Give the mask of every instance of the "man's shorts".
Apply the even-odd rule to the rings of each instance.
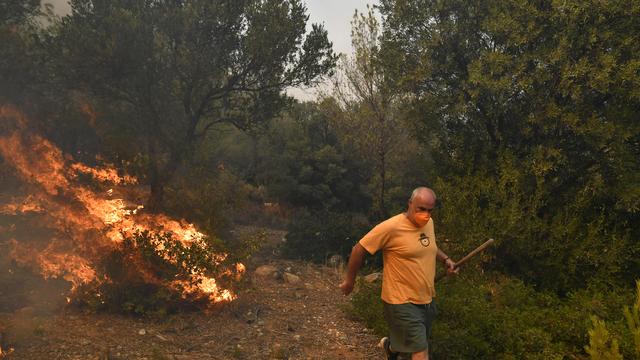
[[[407,353],[413,353],[422,351],[428,348],[428,339],[430,335],[432,323],[436,316],[437,312],[435,301],[430,302],[432,303],[419,305],[410,303],[402,304],[390,304],[383,302],[385,318],[389,327],[391,348],[396,352]]]

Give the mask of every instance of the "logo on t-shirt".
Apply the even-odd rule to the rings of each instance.
[[[430,240],[428,236],[426,234],[422,233],[421,233],[419,237],[419,240],[422,246],[427,247],[430,245]]]

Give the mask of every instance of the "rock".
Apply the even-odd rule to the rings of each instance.
[[[292,284],[296,284],[301,282],[301,280],[299,276],[286,272],[283,275],[284,278],[286,283]]]
[[[313,290],[314,288],[313,284],[309,283],[305,283],[304,286],[307,290]]]
[[[344,266],[344,260],[341,255],[335,254],[334,254],[327,259],[327,265],[328,265],[335,268]]]
[[[301,336],[299,335],[294,335],[294,340],[299,341],[301,340]]]
[[[283,281],[284,281],[283,273],[281,271],[277,271],[273,273],[273,277],[274,279],[282,282]]]
[[[269,265],[262,265],[255,270],[254,274],[259,277],[266,277],[271,276],[275,273],[277,272],[277,268],[273,266]]]
[[[27,317],[33,317],[35,312],[35,308],[30,306],[26,306],[21,308],[16,311],[15,312],[16,315]]]
[[[140,329],[138,332],[138,334],[142,336],[146,335],[146,330],[144,329]]]
[[[380,279],[381,279],[382,275],[380,272],[375,272],[363,277],[364,281],[368,283],[372,283]]]
[[[244,316],[246,323],[250,324],[254,322],[257,318],[257,314],[255,314],[251,311],[248,311]]]

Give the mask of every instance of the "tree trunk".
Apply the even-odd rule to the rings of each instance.
[[[254,183],[256,182],[257,171],[258,151],[258,135],[253,133],[249,135],[251,139],[251,161],[249,165],[249,172],[247,176],[247,181]]]
[[[162,209],[164,201],[164,184],[162,180],[158,177],[150,180],[150,189],[151,191],[149,201],[149,209],[154,212],[156,212]]]
[[[379,201],[379,214],[382,220],[387,218],[387,213],[385,201],[386,189],[386,156],[388,152],[388,148],[387,143],[388,139],[387,126],[388,121],[384,114],[384,113],[377,112],[378,130],[378,138],[379,144],[378,154],[380,165],[380,178]]]
[[[159,167],[160,167],[156,146],[153,140],[150,139],[148,144],[149,164],[148,172],[150,189],[150,196],[148,202],[148,207],[151,211],[156,212],[162,208],[164,200],[164,181],[161,176]]]
[[[380,183],[379,204],[379,209],[380,217],[383,219],[387,218],[387,214],[385,202],[386,186],[386,157],[384,153],[385,152],[381,152],[380,157],[381,164],[380,171],[380,177],[381,185]]]

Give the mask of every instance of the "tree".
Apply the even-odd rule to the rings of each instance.
[[[391,161],[400,144],[408,142],[406,129],[398,119],[396,107],[399,94],[388,80],[386,73],[380,62],[379,24],[372,8],[368,8],[368,14],[362,14],[357,11],[353,15],[351,37],[354,50],[352,55],[341,59],[338,73],[333,82],[333,95],[341,111],[333,116],[342,137],[342,142],[351,146],[363,158],[374,166],[374,197],[376,205],[376,217],[382,219],[388,216],[386,201],[389,186],[390,170],[393,165]]]
[[[98,106],[120,113],[119,120],[132,136],[132,146],[145,163],[144,177],[151,187],[151,205],[156,208],[162,204],[164,188],[183,160],[191,154],[198,141],[217,123],[231,123],[242,129],[270,118],[285,105],[283,91],[286,87],[311,84],[330,71],[336,62],[326,32],[320,25],[314,25],[307,34],[305,28],[308,19],[305,6],[298,0],[275,1],[243,0],[136,1],[72,0],[72,14],[62,20],[54,45],[60,60],[58,71],[72,88],[89,93]]]
[[[0,4],[0,22],[3,26],[10,25],[22,25],[32,21],[35,16],[41,14],[40,4],[40,0],[29,0],[11,1],[3,0]]]
[[[638,93],[640,63],[637,39],[640,32],[636,19],[640,12],[640,2],[526,2],[517,0],[432,2],[428,1],[382,0],[380,8],[385,20],[383,48],[389,62],[385,66],[414,101],[408,115],[430,146],[440,181],[438,186],[445,208],[439,217],[444,220],[442,229],[464,247],[480,237],[496,237],[499,241],[497,267],[520,276],[539,286],[562,292],[585,286],[584,278],[606,285],[631,283],[640,269],[638,244],[640,212],[640,128],[636,115],[640,105]]]
[[[40,1],[35,0],[24,0],[22,1],[0,1],[0,78],[2,82],[0,86],[0,99],[4,102],[18,102],[23,100],[31,84],[37,83],[36,79],[39,67],[37,59],[41,56],[36,56],[38,37],[38,28],[35,18],[45,14],[40,8]]]
[[[619,338],[611,334],[607,328],[605,321],[594,315],[591,316],[592,328],[588,331],[589,337],[589,344],[584,348],[592,360],[622,359],[624,357],[620,354],[619,347]],[[634,359],[640,356],[640,281],[636,281],[635,301],[631,307],[625,306],[624,311],[624,315],[627,321],[627,327],[628,335],[622,339],[631,341],[630,352]]]
[[[370,203],[365,190],[361,185],[366,182],[365,178],[367,174],[357,156],[345,150],[339,142],[337,132],[327,115],[328,109],[334,106],[329,100],[318,103],[304,103],[295,105],[283,115],[273,120],[269,130],[261,142],[259,149],[260,154],[257,181],[266,188],[270,197],[276,201],[283,202],[298,207],[310,209],[315,212],[322,210],[350,212],[363,212]]]

